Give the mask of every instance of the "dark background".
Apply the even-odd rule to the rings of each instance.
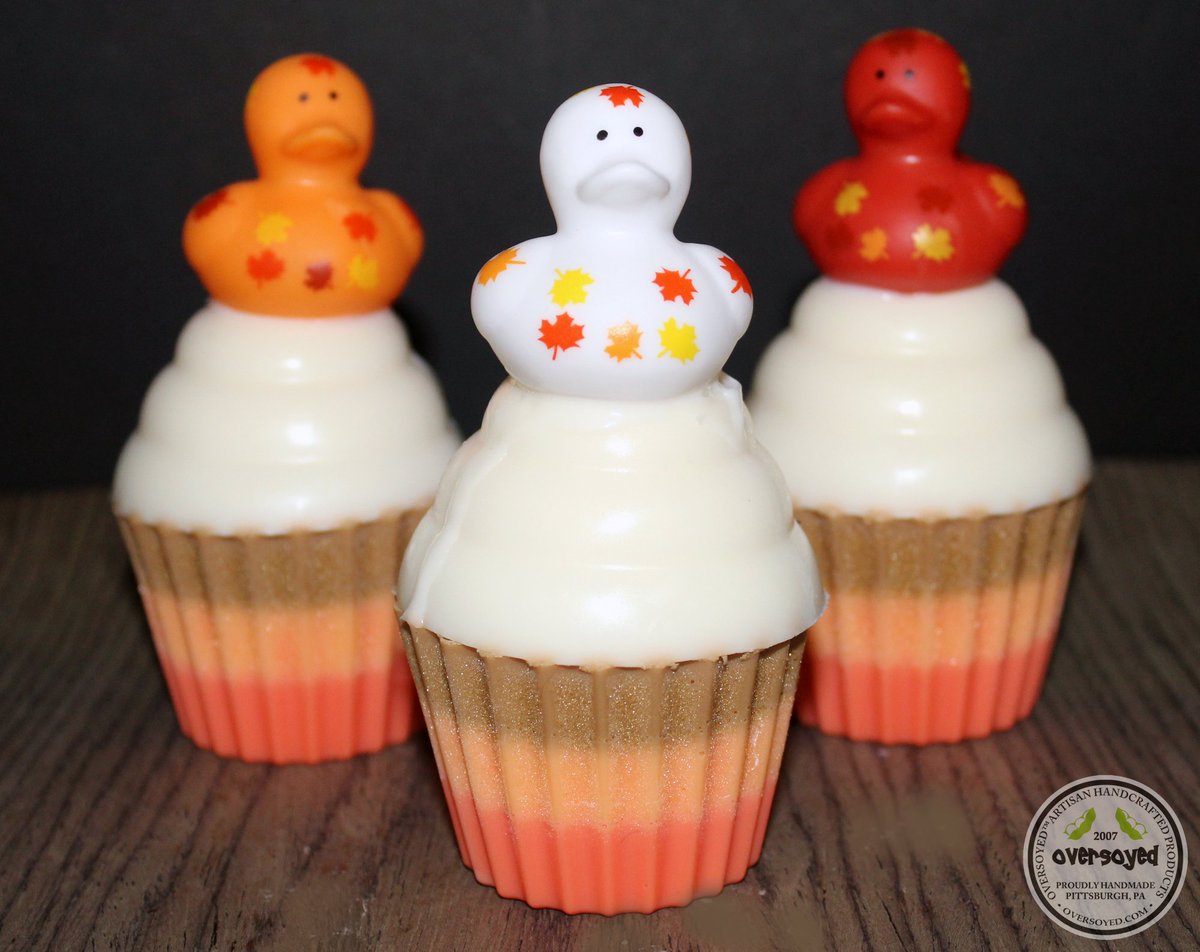
[[[882,29],[915,24],[944,34],[972,68],[975,107],[962,144],[966,154],[1004,166],[1022,182],[1032,208],[1030,231],[1001,273],[1026,301],[1036,333],[1058,358],[1070,396],[1099,454],[1179,455],[1200,453],[1197,306],[1200,296],[1200,134],[1200,5],[1194,1],[969,3],[631,2],[356,3],[276,2],[24,3],[6,13],[0,50],[4,174],[0,187],[0,279],[5,290],[0,347],[0,486],[13,489],[106,482],[151,378],[170,358],[175,337],[205,296],[182,256],[178,234],[190,204],[216,187],[254,174],[241,129],[242,99],[258,70],[288,52],[317,51],[342,59],[359,72],[374,95],[378,138],[363,182],[405,195],[425,224],[428,250],[400,304],[417,347],[442,379],[452,412],[466,433],[475,429],[502,369],[472,325],[468,305],[471,277],[491,254],[554,228],[536,168],[541,129],[560,100],[598,82],[629,82],[648,87],[673,105],[690,133],[694,158],[693,194],[677,229],[680,239],[716,244],[743,265],[755,289],[756,317],[727,368],[746,383],[765,346],[785,325],[791,303],[815,272],[788,224],[791,195],[806,176],[854,149],[841,107],[841,75],[857,46]]]

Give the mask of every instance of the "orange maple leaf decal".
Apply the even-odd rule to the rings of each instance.
[[[834,205],[835,213],[840,217],[856,214],[861,210],[863,200],[869,196],[869,191],[861,181],[850,181],[845,183],[835,198]]]
[[[499,253],[487,261],[480,270],[478,280],[481,285],[494,280],[511,265],[523,265],[527,262],[517,260],[518,248],[514,247]]]
[[[257,283],[260,288],[264,282],[274,280],[280,277],[284,269],[284,262],[269,249],[259,254],[247,257],[247,272]]]
[[[315,291],[331,288],[332,266],[327,262],[319,262],[308,266],[306,270],[307,276],[304,282],[305,286]]]
[[[644,98],[641,91],[634,87],[626,85],[603,87],[599,94],[608,98],[614,107],[618,107],[628,103],[639,108]]]
[[[925,223],[912,233],[913,249],[913,259],[923,258],[937,262],[949,260],[955,252],[950,232],[944,228],[933,228],[930,224]]]
[[[887,244],[887,233],[883,228],[877,227],[863,233],[860,237],[861,242],[859,252],[862,258],[870,262],[889,258],[886,248]]]
[[[742,291],[752,297],[752,292],[746,276],[742,269],[728,256],[722,255],[719,259],[722,268],[730,275],[734,282],[731,293]]]
[[[369,215],[359,212],[354,212],[345,216],[343,223],[352,239],[357,240],[364,239],[369,242],[374,242],[377,232],[377,226]]]
[[[199,200],[193,208],[191,214],[193,220],[200,220],[206,217],[222,205],[229,202],[228,192],[227,188],[222,188]]]
[[[327,73],[332,76],[335,71],[335,63],[328,57],[313,55],[301,58],[300,62],[313,76],[317,76],[323,73]]]
[[[682,273],[672,270],[660,269],[652,281],[660,288],[660,292],[664,301],[672,301],[678,298],[685,304],[690,304],[696,292],[695,285],[689,277],[690,269]]]
[[[605,353],[619,362],[629,358],[643,358],[639,350],[642,333],[636,324],[627,321],[609,328],[608,333],[609,344],[605,348]]]
[[[565,312],[556,316],[554,323],[543,319],[540,326],[541,333],[539,339],[546,347],[552,351],[552,359],[556,359],[559,351],[579,347],[579,342],[583,337],[583,326],[574,322],[570,315]]]
[[[993,173],[988,176],[988,181],[997,197],[997,203],[999,207],[1009,207],[1017,209],[1025,208],[1026,200],[1017,182],[1009,176],[1001,173]]]

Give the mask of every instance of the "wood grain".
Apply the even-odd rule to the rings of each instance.
[[[763,859],[744,882],[681,910],[609,919],[532,910],[477,884],[459,861],[427,742],[423,739],[372,756],[318,767],[252,767],[197,751],[177,730],[106,495],[100,490],[0,497],[0,950],[530,950],[985,949],[1094,949],[1098,945],[1058,930],[1034,907],[1017,858],[1031,815],[1048,794],[1069,780],[1095,773],[1127,774],[1162,793],[1181,817],[1195,856],[1200,853],[1200,711],[1200,463],[1110,462],[1102,466],[1089,499],[1077,568],[1045,694],[1031,719],[987,741],[917,750],[852,743],[794,727]],[[1181,898],[1162,923],[1113,947],[1191,950],[1200,947],[1200,874],[1194,861]]]

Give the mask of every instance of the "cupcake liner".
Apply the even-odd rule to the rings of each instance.
[[[768,649],[650,669],[535,666],[514,658],[487,655],[426,630],[401,625],[462,858],[481,883],[494,886],[502,896],[573,913],[648,912],[717,893],[728,883],[739,881],[759,858],[792,709],[804,640],[802,635]]]
[[[264,535],[222,536],[145,523],[133,517],[118,516],[164,674],[182,731],[200,747],[248,761],[307,762],[346,758],[404,740],[420,727],[415,694],[399,638],[392,593],[402,552],[424,510],[414,509],[327,531]]]
[[[1039,696],[1058,627],[1082,513],[1083,493],[1074,497],[1020,513],[940,520],[894,519],[841,515],[798,508],[797,517],[813,545],[830,598],[828,610],[810,632],[809,649],[799,690],[797,716],[825,732],[876,742],[922,744],[977,738],[1008,728],[1029,714]]]

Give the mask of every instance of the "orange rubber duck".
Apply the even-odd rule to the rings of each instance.
[[[844,90],[847,113],[860,147],[860,156],[841,160],[820,171],[799,190],[793,210],[794,225],[820,270],[835,279],[906,292],[940,292],[971,286],[991,278],[1023,234],[1027,218],[1026,201],[1016,181],[997,167],[974,162],[958,154],[956,145],[968,115],[971,77],[954,47],[937,35],[918,29],[899,29],[874,37],[857,52],[848,69]]]
[[[387,191],[363,189],[357,180],[373,144],[373,111],[367,90],[354,72],[335,60],[313,53],[285,57],[264,70],[250,87],[245,106],[245,129],[260,178],[220,189],[198,202],[187,217],[183,233],[185,255],[214,300],[231,307],[263,315],[295,317],[320,317],[361,314],[387,307],[400,293],[423,248],[423,234],[415,215],[401,199]]]

